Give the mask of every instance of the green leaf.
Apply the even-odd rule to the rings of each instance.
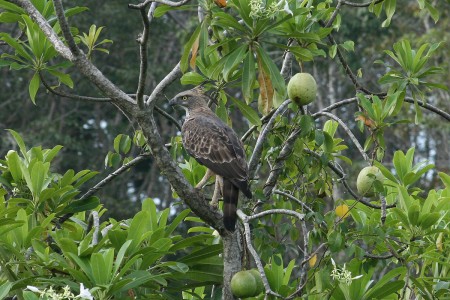
[[[212,245],[206,246],[198,250],[194,251],[180,259],[179,262],[186,263],[184,264],[194,263],[198,263],[203,260],[211,257],[215,257],[221,254],[223,250],[223,246],[219,244],[215,245]]]
[[[126,154],[130,151],[132,143],[132,142],[131,138],[127,135],[122,134],[118,134],[114,140],[114,148],[117,153],[121,153]]]
[[[44,162],[51,162],[53,159],[59,152],[63,147],[64,146],[58,145],[52,148],[53,149],[48,149],[44,151]]]
[[[149,221],[151,216],[149,211],[139,211],[133,218],[131,222],[130,227],[128,231],[128,235],[127,240],[132,240],[132,242],[130,246],[130,250],[132,254],[133,253],[141,242],[144,235],[150,228],[150,223]]]
[[[68,213],[76,213],[95,209],[100,203],[100,202],[99,198],[95,196],[92,196],[82,200],[78,200],[71,202],[67,207],[66,206],[62,212],[63,214]]]
[[[183,52],[181,59],[180,66],[182,72],[185,73],[188,68],[189,60],[189,56],[191,52],[192,47],[199,36],[201,28],[202,28],[202,24],[199,24],[186,44],[185,44]]]
[[[262,123],[256,111],[254,110],[248,105],[243,101],[238,100],[233,97],[230,97],[230,98],[252,125],[260,126],[263,124]]]
[[[414,204],[408,207],[408,217],[410,224],[415,225],[413,226],[419,225],[420,207],[418,204]]]
[[[237,67],[237,66],[241,64],[243,59],[246,54],[248,49],[248,45],[242,45],[232,51],[228,56],[227,54],[227,59],[224,64],[223,72],[223,76],[226,81],[229,81],[230,76]]]
[[[0,286],[0,299],[5,299],[11,289],[13,285],[14,284],[10,282],[6,282],[1,285]],[[37,297],[34,299],[38,299]]]
[[[207,78],[196,72],[187,72],[181,77],[180,81],[182,85],[194,85],[196,86],[201,84],[207,80]]]
[[[19,147],[20,150],[24,158],[28,161],[27,156],[27,150],[24,142],[20,134],[15,131],[11,129],[7,129],[8,132],[12,135],[16,142]]]
[[[15,183],[19,183],[23,178],[21,167],[22,162],[19,157],[18,153],[15,151],[9,151],[6,157],[6,161],[8,165],[9,170],[13,178]]]
[[[29,85],[29,93],[31,100],[34,103],[32,104],[36,104],[35,99],[37,93],[40,85],[40,79],[38,73],[35,73],[32,78]]]
[[[113,274],[117,274],[120,267],[125,256],[126,252],[132,241],[131,240],[127,240],[121,247],[117,254],[114,265]]]
[[[406,268],[402,267],[398,267],[390,271],[378,280],[372,288],[364,295],[364,299],[384,299],[382,298],[396,291],[392,291],[388,294],[384,294],[387,289],[388,289],[386,285],[388,285],[391,280],[399,276],[403,276],[406,272]],[[393,281],[396,282],[400,282],[398,281]]]
[[[256,74],[254,54],[252,51],[248,51],[244,59],[243,63],[242,86],[243,96],[247,103],[251,101],[253,97],[253,92],[254,86],[256,79]]]
[[[422,227],[424,229],[428,229],[438,221],[441,216],[442,215],[438,212],[434,212],[432,213],[428,213],[421,215],[420,220],[419,218],[420,227]]]
[[[44,182],[48,175],[47,175],[49,170],[50,164],[51,163],[44,163],[40,161],[37,161],[33,166],[31,172],[30,177],[31,175],[31,181],[33,186],[34,196],[39,196],[41,192],[48,184],[44,185]]]

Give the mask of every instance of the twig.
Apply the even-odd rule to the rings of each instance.
[[[265,290],[266,295],[272,295],[277,297],[282,298],[282,296],[272,291],[268,282],[268,280],[265,274],[264,268],[260,258],[258,254],[254,248],[251,241],[251,232],[249,222],[251,218],[245,214],[238,208],[237,213],[238,217],[242,220],[244,226],[244,230],[245,240],[247,248],[252,256],[254,260],[262,279]]]
[[[100,228],[99,216],[98,212],[94,210],[94,212],[93,210],[89,216],[89,219],[92,219],[93,223],[92,226],[94,229],[93,235],[92,237],[91,246],[94,246],[98,244],[99,236],[99,226]]]
[[[304,221],[304,216],[306,215],[287,209],[269,209],[253,215],[249,216],[247,216],[249,220],[260,218],[267,215],[276,214],[281,214],[290,215],[295,217],[299,219],[300,221]]]
[[[175,125],[181,132],[181,128],[182,128],[180,124],[173,116],[169,114],[158,106],[155,105],[154,109],[163,116],[168,119],[175,124]]]
[[[313,118],[316,118],[316,115],[321,113],[324,112],[328,112],[347,105],[348,104],[357,103],[358,99],[357,97],[353,97],[353,98],[346,99],[336,102],[333,104],[329,106],[324,108],[318,112],[317,112],[313,114],[312,115]]]
[[[164,79],[160,81],[158,85],[153,89],[153,91],[149,97],[146,101],[146,104],[151,110],[155,104],[156,101],[155,101],[159,94],[161,94],[163,90],[181,76],[181,72],[180,63],[178,63],[172,70],[172,71],[168,73]]]
[[[158,4],[157,2],[153,2],[151,5],[147,14],[148,22],[151,23],[153,19],[155,10],[156,10]]]
[[[241,137],[241,141],[244,142],[258,127],[257,125],[253,125],[253,126],[249,128],[245,134]],[[262,124],[264,124],[270,120],[270,119],[277,109],[272,109],[267,115],[263,116],[260,120]]]
[[[284,112],[287,108],[287,107],[292,101],[288,99],[281,104],[276,110],[273,114],[269,121],[262,130],[254,147],[253,152],[248,164],[249,165],[248,170],[249,177],[252,178],[255,176],[256,170],[262,153],[263,147],[264,142],[267,140],[267,136],[273,127],[276,117]]]
[[[428,103],[424,103],[424,102],[420,100],[414,100],[413,98],[409,97],[405,97],[404,101],[410,103],[415,103],[415,101],[419,104],[418,105],[422,107],[439,115],[444,118],[448,121],[450,121],[450,113],[448,113]]]
[[[144,160],[149,158],[151,156],[148,154],[141,154],[132,160],[122,166],[107,176],[93,187],[91,188],[76,201],[80,201],[83,200],[93,195],[99,190],[114,179],[114,178],[123,173],[140,162]],[[68,213],[59,218],[58,223],[61,224],[63,223],[72,216],[73,216],[73,213]]]
[[[367,253],[363,255],[365,256],[363,257],[374,259],[388,259],[394,257],[394,254],[390,253],[391,254],[381,255],[374,255]],[[409,246],[410,245],[405,245],[397,251],[397,255],[398,254],[406,250]]]
[[[423,107],[423,108],[435,113],[448,121],[450,121],[450,113],[449,113],[434,106],[428,103],[424,103],[423,101],[411,98],[412,97],[405,97],[404,101],[408,103],[412,103],[417,102],[419,106]],[[354,97],[353,98],[345,99],[337,102],[325,108],[324,108],[320,111],[313,114],[312,115],[313,118],[316,118],[316,115],[321,113],[324,112],[328,112],[349,104],[356,103],[357,103],[358,99],[359,98]]]
[[[92,102],[109,102],[112,100],[109,98],[101,98],[95,97],[85,96],[70,94],[58,91],[50,86],[43,76],[42,72],[39,71],[38,73],[41,81],[46,89],[51,93],[56,95],[62,97],[70,99],[83,101]]]
[[[70,27],[65,16],[65,14],[63,6],[61,0],[53,0],[53,2],[55,10],[61,29],[61,31],[68,45],[71,52],[76,56],[80,55],[81,51],[78,47],[76,43],[70,30]]]
[[[347,134],[355,145],[365,161],[370,162],[370,159],[363,149],[359,142],[352,132],[348,127],[340,118],[335,115],[328,112],[320,112],[314,115],[317,116],[325,116],[329,118],[334,120],[339,123],[343,129]]]
[[[275,194],[281,195],[286,197],[295,202],[296,202],[309,212],[314,213],[314,210],[313,210],[303,202],[299,199],[288,193],[277,189],[274,189],[273,192]],[[326,222],[324,221],[322,221],[322,224],[326,225]]]
[[[166,0],[147,0],[139,4],[128,4],[128,7],[134,9],[141,9],[141,8],[146,6],[150,3],[153,2],[167,5],[173,7],[178,7],[183,5],[190,1],[191,0],[184,0],[177,2],[170,1]]]
[[[283,169],[285,161],[292,152],[296,141],[301,130],[302,129],[295,129],[289,136],[284,143],[284,145],[281,150],[278,156],[275,160],[275,162],[271,169],[270,173],[263,188],[263,191],[266,198],[269,198]]]
[[[149,28],[150,24],[149,19],[145,10],[147,6],[144,6],[139,9],[141,17],[143,24],[143,31],[141,35],[138,39],[140,56],[140,64],[138,84],[136,95],[136,100],[139,108],[142,109],[144,108],[144,95],[145,85],[147,77],[148,65],[148,56],[147,52],[148,48]]]
[[[330,27],[333,23],[335,19],[336,18],[342,4],[343,0],[338,0],[338,2],[335,8],[335,10],[330,18],[326,24],[325,27]]]
[[[342,183],[349,193],[353,196],[355,200],[369,207],[377,209],[381,209],[381,206],[376,205],[364,200],[362,196],[360,196],[351,188],[346,180],[346,174],[336,166],[330,161],[327,164],[328,167],[339,176],[339,177],[338,181],[342,182]],[[320,155],[317,153],[309,149],[304,149],[304,151],[320,159]],[[386,205],[386,208],[391,208],[397,206],[394,204],[390,204],[392,205]]]
[[[371,5],[371,4],[375,5],[380,3],[384,1],[384,0],[369,1],[364,3],[357,3],[349,1],[343,0],[342,3],[344,5],[355,7],[367,7]]]

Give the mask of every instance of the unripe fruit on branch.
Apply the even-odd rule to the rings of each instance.
[[[311,74],[307,73],[297,73],[290,79],[287,88],[288,95],[291,100],[300,106],[306,105],[312,102],[316,99],[317,90],[317,86],[316,82],[314,78]]]
[[[234,296],[241,298],[245,298],[255,296],[257,288],[257,284],[254,275],[247,271],[240,271],[233,276],[231,280],[231,290]]]
[[[382,182],[384,178],[384,177],[378,167],[374,166],[370,166],[362,169],[359,174],[357,178],[357,189],[360,194],[366,197],[370,197],[374,196],[374,181],[377,180]]]

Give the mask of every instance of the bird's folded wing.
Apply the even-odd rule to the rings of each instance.
[[[210,169],[215,173],[226,178],[232,178],[241,181],[247,181],[247,165],[245,155],[241,141],[237,137],[235,133],[219,119],[215,119],[207,116],[196,116],[185,121],[183,128],[183,143],[186,151],[198,161]]]

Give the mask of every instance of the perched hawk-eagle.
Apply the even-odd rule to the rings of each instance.
[[[209,97],[197,89],[192,89],[178,94],[168,103],[171,105],[178,105],[182,107],[186,110],[186,118],[181,130],[183,145],[187,152],[192,156],[201,164],[205,166],[217,175],[223,178],[222,194],[224,202],[223,208],[224,220],[224,227],[230,231],[234,231],[237,218],[236,214],[239,192],[240,189],[246,197],[251,198],[252,194],[248,185],[248,167],[242,143],[233,130],[220,119],[215,114],[208,106]]]

